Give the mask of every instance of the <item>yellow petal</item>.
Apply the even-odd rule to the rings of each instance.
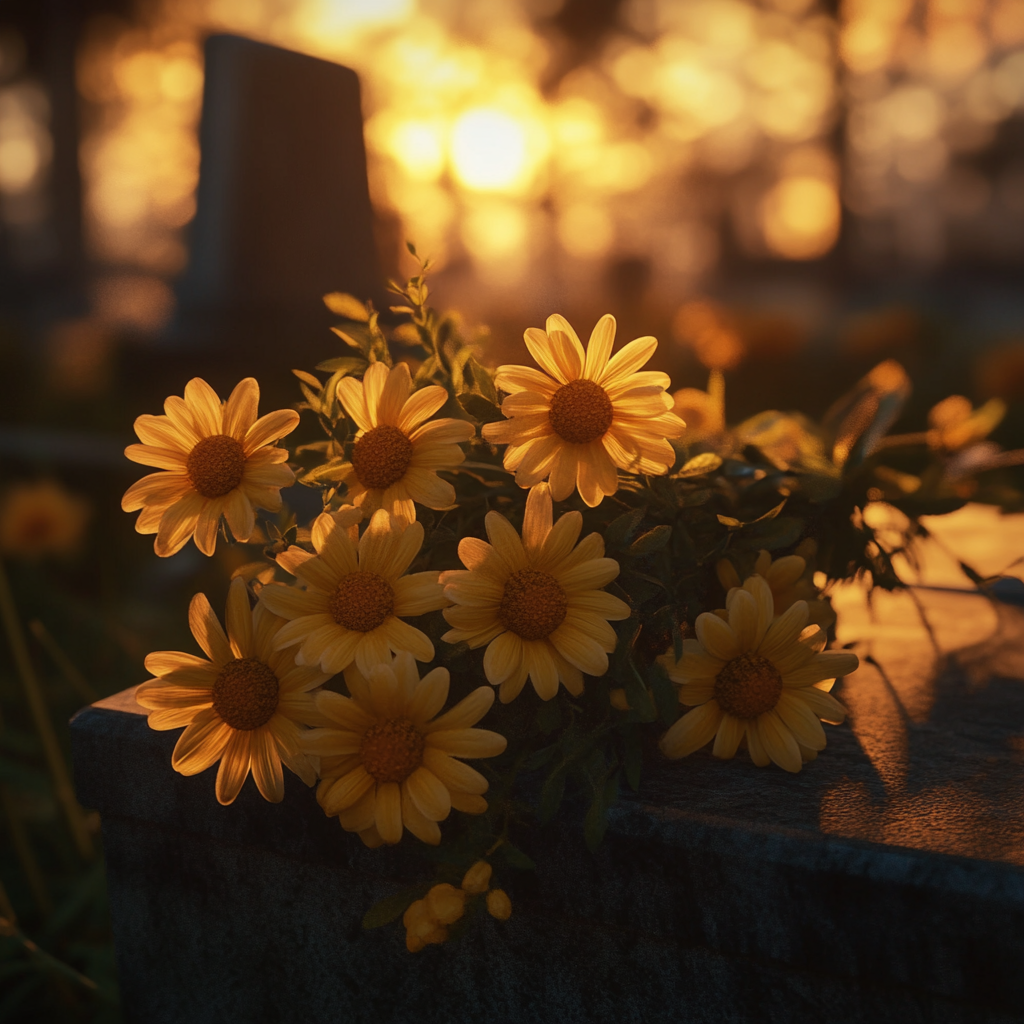
[[[380,783],[377,787],[375,814],[375,826],[380,836],[385,843],[393,844],[400,841],[403,829],[401,809],[401,793],[398,783]]]
[[[757,722],[765,750],[773,762],[791,773],[800,772],[803,763],[796,740],[793,735],[775,711],[768,711],[758,717]]]
[[[270,730],[265,726],[251,731],[251,768],[254,779],[261,794],[267,801],[276,803],[283,800],[284,794],[283,772],[280,758]]]
[[[251,763],[251,734],[246,731],[232,731],[232,734],[223,752],[215,783],[215,795],[220,805],[229,805],[235,800],[242,787],[249,772]]]
[[[703,613],[696,618],[695,629],[697,638],[707,653],[713,657],[723,662],[727,662],[738,656],[740,652],[739,641],[735,632],[730,625],[717,616],[711,613]]]
[[[723,759],[730,759],[735,755],[740,741],[743,737],[745,731],[746,723],[728,714],[723,714],[716,735],[712,752],[714,756]]]
[[[684,715],[668,730],[659,743],[660,748],[666,757],[673,759],[685,757],[704,746],[715,736],[722,718],[722,712],[716,701],[711,700]]]
[[[441,821],[448,817],[451,809],[451,800],[449,791],[441,781],[428,768],[421,766],[411,773],[402,786],[407,789],[413,804],[428,820]]]

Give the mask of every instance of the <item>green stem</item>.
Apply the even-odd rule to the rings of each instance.
[[[9,787],[5,785],[0,785],[0,802],[3,806],[15,851],[37,908],[41,916],[48,917],[53,909],[52,901],[42,872],[35,858],[27,832]]]
[[[84,814],[76,799],[71,781],[34,667],[32,663],[4,565],[0,559],[0,610],[12,655],[23,685],[32,716],[43,746],[58,801],[63,808],[75,844],[82,858],[91,859],[94,854],[92,841],[85,824]]]
[[[60,977],[72,980],[90,990],[95,991],[98,987],[96,982],[82,974],[64,962],[42,949],[19,929],[14,922],[4,918],[0,918],[0,934],[15,938],[23,947],[31,958],[36,960],[45,968],[56,974]]]
[[[0,880],[0,916],[7,919],[12,925],[17,925],[17,915],[8,895],[6,888]]]
[[[66,680],[84,701],[91,703],[97,700],[99,696],[39,619],[34,619],[29,624],[29,628],[39,643],[46,651],[56,666],[64,676]]]

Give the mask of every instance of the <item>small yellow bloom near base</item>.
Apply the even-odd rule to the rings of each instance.
[[[460,889],[444,882],[433,886],[424,898],[416,901],[406,910],[403,920],[406,930],[406,945],[409,952],[416,952],[428,945],[443,943],[448,937],[448,927],[463,917],[468,899],[486,894],[486,907],[491,916],[499,920],[507,920],[511,915],[511,902],[505,891],[498,889],[488,891],[492,870],[491,865],[482,860],[475,863],[465,874]]]
[[[498,920],[508,920],[512,912],[512,906],[511,901],[507,894],[501,889],[495,889],[487,892],[486,902],[488,911],[492,917]]]
[[[370,515],[383,507],[397,522],[410,523],[416,519],[414,501],[433,509],[444,509],[456,501],[452,485],[438,476],[436,471],[452,469],[466,458],[459,444],[472,438],[476,430],[469,421],[451,418],[429,419],[449,400],[446,389],[433,384],[414,391],[408,365],[400,362],[390,369],[378,361],[369,366],[362,381],[347,376],[338,381],[338,397],[358,428],[350,463],[342,464],[335,479],[346,484],[349,500]]]
[[[300,579],[305,588],[274,584],[263,587],[259,600],[274,613],[290,620],[278,637],[279,646],[300,645],[295,661],[299,664],[319,664],[323,672],[338,673],[353,663],[366,676],[375,664],[389,664],[391,652],[408,651],[423,663],[434,660],[434,646],[423,632],[403,621],[405,616],[417,616],[440,608],[445,603],[437,572],[405,573],[421,549],[425,530],[417,521],[403,528],[384,509],[376,512],[357,544],[351,539],[352,517],[360,510],[343,510],[336,515],[323,514],[312,524],[311,537],[316,555],[294,546],[276,557],[278,564]]]
[[[475,894],[486,892],[489,887],[493,867],[487,862],[482,860],[475,863],[466,873],[461,884],[463,890],[468,893]]]
[[[516,482],[525,489],[547,479],[554,500],[566,500],[576,488],[587,505],[594,507],[618,489],[618,470],[663,476],[675,461],[675,452],[668,439],[680,437],[686,425],[673,411],[673,399],[665,393],[671,382],[665,373],[640,370],[657,348],[657,340],[650,336],[631,341],[612,358],[616,322],[611,315],[603,316],[593,330],[586,351],[566,319],[555,314],[548,318],[545,331],[532,327],[525,332],[526,345],[541,369],[512,365],[499,366],[495,379],[497,386],[509,394],[500,407],[507,421],[484,425],[481,435],[493,444],[507,444],[503,466],[516,474]]]
[[[527,499],[522,539],[502,514],[490,511],[484,521],[490,544],[476,538],[464,538],[459,544],[459,557],[467,569],[441,573],[445,596],[454,606],[443,611],[452,628],[442,638],[451,643],[466,642],[472,649],[487,645],[482,665],[489,683],[498,687],[503,704],[515,699],[529,677],[538,695],[547,701],[556,695],[560,682],[575,696],[583,692],[583,672],[599,677],[608,671],[608,654],[615,649],[616,635],[608,621],[628,618],[629,605],[601,589],[620,573],[617,561],[604,557],[604,540],[594,532],[577,545],[583,518],[577,511],[565,513],[554,526],[551,494],[547,483],[535,485]]]
[[[753,576],[727,594],[727,620],[711,612],[699,615],[694,626],[698,638],[684,640],[682,658],[677,662],[670,650],[661,659],[672,681],[678,685],[680,703],[695,708],[682,716],[660,740],[661,751],[669,758],[684,757],[714,740],[713,755],[728,759],[745,743],[756,766],[766,766],[772,761],[788,771],[799,771],[803,762],[813,759],[827,744],[821,722],[842,723],[846,713],[842,705],[827,692],[836,678],[857,670],[858,656],[846,651],[825,652],[826,636],[818,626],[807,626],[808,610],[806,601],[797,601],[776,618],[771,590],[762,576]]]
[[[330,677],[315,666],[296,666],[290,652],[275,649],[276,635],[285,622],[260,605],[251,610],[244,581],[236,577],[229,588],[225,633],[204,595],[195,595],[189,608],[191,630],[209,660],[178,652],[156,652],[146,657],[146,668],[156,677],[136,689],[136,701],[149,710],[148,725],[156,731],[185,727],[172,754],[172,767],[184,775],[198,774],[220,760],[215,787],[217,800],[224,805],[233,803],[251,769],[258,791],[269,801],[280,802],[284,794],[282,763],[310,785],[316,782],[316,766],[301,750],[302,725],[316,713],[311,692]]]
[[[486,810],[487,779],[460,759],[493,757],[505,751],[506,738],[494,732],[473,727],[493,705],[493,691],[484,685],[440,716],[448,695],[449,672],[437,667],[420,680],[413,655],[403,651],[389,664],[375,664],[366,677],[352,665],[344,675],[351,697],[325,690],[316,696],[317,721],[322,724],[305,735],[304,751],[322,759],[317,797],[326,814],[337,817],[345,830],[357,832],[368,847],[398,843],[406,829],[428,844],[440,843],[440,823],[453,809],[478,815]]]
[[[277,440],[294,431],[300,418],[294,410],[278,410],[257,419],[259,388],[253,377],[240,381],[224,404],[206,382],[196,377],[187,384],[183,399],[173,395],[165,401],[165,416],[145,415],[136,418],[135,430],[142,443],[129,446],[124,452],[130,460],[162,470],[142,478],[130,487],[121,501],[124,512],[142,509],[135,528],[140,534],[157,534],[153,548],[161,558],[175,554],[192,537],[202,554],[214,554],[220,521],[223,515],[236,541],[247,541],[255,528],[255,508],[276,512],[282,508],[280,489],[294,483],[294,473],[287,467],[288,450],[272,446]]]

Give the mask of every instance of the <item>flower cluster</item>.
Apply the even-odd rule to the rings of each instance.
[[[448,882],[432,886],[424,898],[413,901],[405,912],[403,922],[406,929],[406,945],[409,952],[417,952],[427,945],[443,943],[449,936],[449,927],[464,917],[468,903],[472,905],[475,897],[484,896],[487,912],[497,920],[506,920],[512,915],[512,904],[505,890],[489,888],[493,866],[481,859],[467,871],[458,888]]]
[[[894,545],[876,543],[865,505],[912,494],[921,512],[940,510],[967,487],[958,458],[980,446],[1003,410],[949,400],[920,435],[886,436],[910,387],[897,363],[882,363],[818,423],[771,409],[731,429],[726,425],[723,370],[714,367],[707,391],[672,391],[668,374],[644,368],[657,349],[655,338],[637,338],[614,352],[615,320],[602,316],[585,346],[561,315],[524,334],[535,365],[486,369],[453,320],[428,307],[422,273],[399,290],[409,321],[394,330],[406,350],[418,344],[422,359],[396,363],[373,308],[331,297],[347,320],[336,332],[352,351],[317,367],[328,379],[298,371],[305,403],[259,417],[257,382],[244,379],[224,402],[198,378],[165,403],[163,416],[139,416],[129,458],[158,469],[129,488],[122,503],[165,558],[192,540],[208,556],[229,537],[258,549],[229,586],[224,627],[202,593],[189,606],[189,624],[203,655],[158,651],[145,660],[152,677],[136,691],[154,729],[180,729],[171,765],[186,776],[217,767],[213,790],[222,805],[238,799],[249,773],[266,801],[281,801],[291,784],[283,768],[315,790],[321,809],[370,848],[413,839],[446,850],[438,875],[367,915],[367,928],[402,917],[410,952],[454,938],[482,906],[498,921],[512,913],[508,895],[491,884],[492,872],[532,869],[532,860],[515,845],[519,831],[556,813],[565,791],[590,795],[583,836],[592,849],[601,842],[610,808],[623,786],[639,788],[647,735],[667,758],[748,755],[753,765],[797,772],[827,745],[823,724],[845,720],[832,686],[858,669],[856,654],[827,650],[834,620],[828,583],[866,572],[884,586],[899,586],[889,555]],[[324,511],[304,528],[284,509],[280,490],[295,483],[320,489]],[[885,457],[913,443],[932,468],[913,478]],[[278,442],[297,429],[305,411],[327,437],[288,449]]]

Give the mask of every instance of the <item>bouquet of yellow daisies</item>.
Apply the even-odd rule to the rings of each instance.
[[[601,317],[586,344],[559,314],[524,333],[533,364],[487,368],[455,318],[430,308],[424,260],[391,309],[402,322],[386,328],[372,307],[339,292],[325,297],[346,354],[297,374],[304,402],[260,416],[258,382],[243,379],[224,401],[198,377],[165,403],[163,415],[141,415],[127,457],[156,470],[130,487],[122,502],[166,558],[190,542],[209,556],[220,542],[252,546],[252,558],[231,582],[223,620],[201,593],[190,602],[189,622],[201,653],[153,652],[137,696],[153,729],[181,729],[171,764],[186,776],[217,766],[215,796],[224,805],[234,801],[249,774],[266,801],[283,800],[285,769],[315,789],[323,811],[370,848],[407,841],[441,848],[424,865],[424,882],[368,910],[368,928],[403,918],[410,952],[447,939],[476,906],[507,920],[512,900],[491,882],[535,866],[516,841],[566,805],[579,806],[587,845],[601,844],[609,809],[655,758],[679,759],[709,745],[712,755],[797,772],[827,746],[823,723],[842,723],[846,711],[830,689],[858,665],[854,653],[828,649],[833,617],[826,592],[831,582],[869,572],[873,586],[898,587],[890,544],[880,546],[860,511],[872,500],[886,500],[908,513],[907,546],[920,513],[952,510],[977,491],[978,460],[965,458],[997,423],[999,411],[947,399],[923,435],[888,436],[910,389],[905,372],[891,360],[878,366],[819,422],[771,410],[729,429],[721,373],[713,370],[707,391],[673,391],[668,375],[645,368],[658,343],[646,336],[616,348],[614,318]],[[303,525],[283,505],[280,490],[297,482],[322,492],[323,512]],[[323,436],[292,448],[282,444],[299,426],[301,413]]]

